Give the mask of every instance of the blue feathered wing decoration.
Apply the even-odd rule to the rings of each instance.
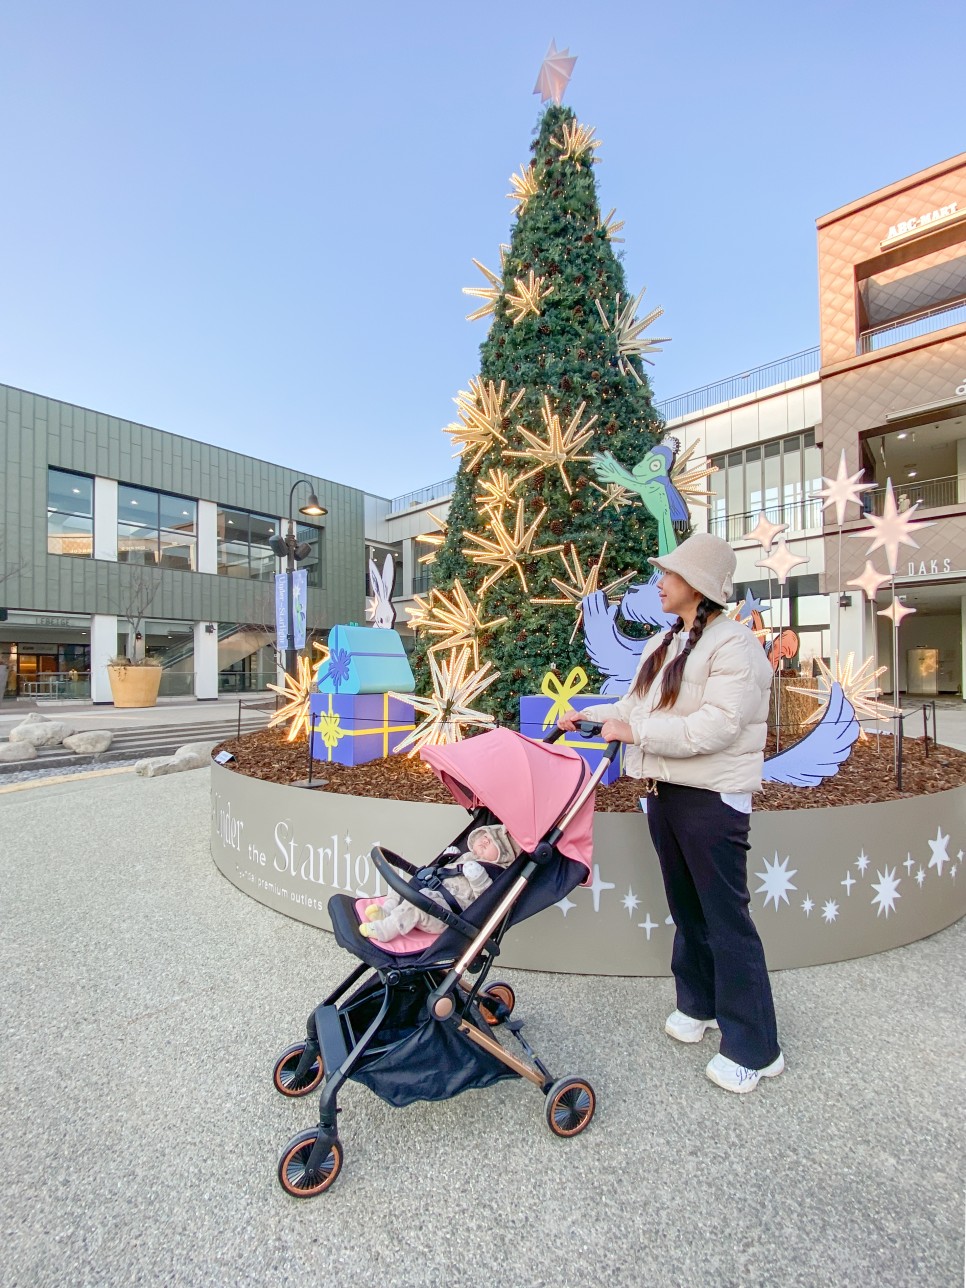
[[[762,776],[764,782],[778,782],[799,787],[815,787],[825,779],[836,774],[841,764],[847,759],[860,731],[853,706],[846,697],[840,684],[832,683],[827,708],[821,720],[811,732],[791,747],[765,760]]]

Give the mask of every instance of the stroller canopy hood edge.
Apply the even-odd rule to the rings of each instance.
[[[481,804],[496,814],[517,843],[528,852],[551,830],[568,808],[591,773],[585,761],[570,747],[539,742],[507,729],[497,728],[457,743],[423,747],[419,754],[460,804],[469,809]],[[586,867],[589,881],[592,865],[594,796],[592,792],[557,843],[560,852]]]

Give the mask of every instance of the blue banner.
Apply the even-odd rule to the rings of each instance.
[[[289,641],[288,610],[288,582],[290,573],[278,573],[275,577],[275,598],[277,646],[280,651],[294,650],[299,651],[306,647],[307,596],[307,570],[301,570],[292,572],[294,640]]]

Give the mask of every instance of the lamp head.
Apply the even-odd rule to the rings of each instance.
[[[313,491],[305,505],[299,508],[299,512],[304,515],[311,517],[321,517],[328,513],[327,509],[321,505],[315,492]]]

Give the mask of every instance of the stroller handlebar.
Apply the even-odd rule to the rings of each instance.
[[[580,720],[577,724],[577,731],[586,737],[596,737],[600,735],[604,724],[598,721]],[[618,754],[621,744],[617,741],[608,742],[603,758],[609,763],[613,761]],[[566,732],[559,727],[555,727],[544,737],[543,742],[548,743],[553,743],[563,737]]]

